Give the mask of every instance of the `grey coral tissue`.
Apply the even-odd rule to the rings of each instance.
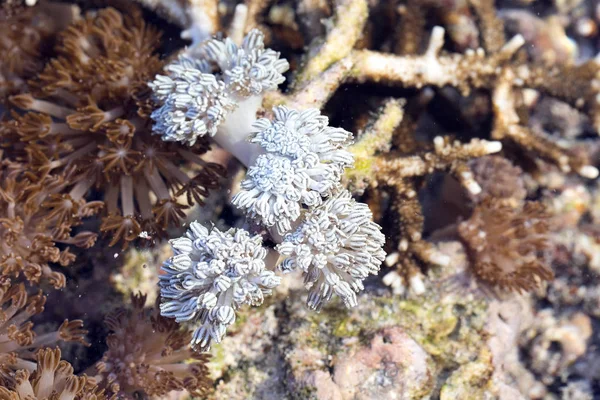
[[[193,145],[198,138],[206,135],[214,136],[227,117],[239,106],[246,107],[241,103],[244,99],[254,96],[262,96],[266,90],[275,90],[286,78],[282,75],[290,68],[287,60],[279,58],[280,54],[270,49],[264,49],[263,34],[254,28],[244,39],[243,44],[239,47],[230,40],[210,39],[201,45],[199,51],[200,59],[185,53],[165,68],[167,75],[157,75],[154,81],[149,84],[155,98],[161,106],[152,113],[151,117],[155,122],[153,128],[154,134],[160,134],[165,141],[176,141]]]
[[[209,229],[194,221],[184,236],[170,241],[175,254],[163,265],[159,283],[162,300],[160,308],[162,316],[175,318],[177,322],[191,321],[197,325],[192,337],[191,346],[202,351],[207,351],[212,343],[219,343],[224,337],[227,327],[235,322],[235,310],[245,304],[257,306],[263,303],[264,296],[272,294],[272,289],[279,285],[281,279],[272,271],[266,269],[264,259],[267,254],[260,236],[251,236],[247,231],[240,229],[230,229],[224,232],[214,227]]]
[[[303,273],[305,286],[309,289],[308,305],[311,309],[320,310],[323,304],[331,299],[334,294],[338,295],[349,308],[357,305],[357,293],[364,289],[362,281],[371,274],[376,275],[385,257],[383,247],[385,238],[381,231],[381,227],[372,221],[372,214],[367,205],[355,201],[348,191],[341,191],[307,214],[302,224],[292,233],[286,235],[283,242],[276,247],[280,254],[286,258],[278,266],[284,273],[300,269]]]
[[[231,93],[243,98],[261,94],[265,91],[277,89],[278,85],[284,82],[285,78],[283,75],[289,68],[288,60],[279,58],[280,54],[271,49],[264,49],[264,34],[259,29],[253,29],[245,36],[242,45],[238,47],[230,38],[224,40],[212,39],[203,44],[199,51],[204,57],[221,71],[220,79],[226,84]]]
[[[235,104],[227,92],[225,83],[218,80],[214,75],[207,73],[211,68],[203,61],[197,60],[182,54],[177,60],[165,68],[169,75],[157,75],[155,80],[149,84],[153,91],[156,98],[162,105],[151,113],[151,117],[155,122],[153,129],[154,133],[160,134],[165,141],[176,141],[193,145],[199,137],[207,135],[214,136],[219,126],[224,120],[227,114],[235,108]]]
[[[232,201],[235,206],[247,212],[251,217],[260,219],[263,224],[270,227],[275,225],[279,233],[283,234],[291,230],[292,223],[300,217],[302,204],[311,207],[317,206],[339,186],[344,169],[353,165],[353,155],[344,148],[351,142],[352,134],[340,128],[328,127],[328,117],[322,115],[318,109],[310,109],[299,112],[283,106],[273,108],[274,120],[262,118],[254,123],[250,141],[261,146],[264,151],[249,169],[240,191],[234,197]]]

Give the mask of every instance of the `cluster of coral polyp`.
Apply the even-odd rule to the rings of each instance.
[[[134,393],[145,393],[150,396],[163,396],[173,391],[187,390],[192,395],[201,396],[206,394],[210,383],[206,363],[208,356],[192,351],[189,346],[191,332],[182,328],[173,320],[160,316],[158,309],[149,310],[143,309],[146,297],[141,295],[133,295],[131,308],[117,310],[106,317],[105,324],[111,332],[107,338],[108,349],[100,361],[92,368],[100,387],[106,388],[107,394],[124,396]]]
[[[143,308],[145,297],[133,297],[133,309],[124,307],[107,316],[106,325],[113,333],[106,339],[109,347],[102,360],[88,370],[95,376],[75,375],[70,363],[61,360],[61,350],[53,348],[59,342],[76,342],[89,346],[82,320],[52,320],[52,315],[64,307],[44,311],[46,296],[42,293],[52,289],[73,290],[63,268],[75,263],[78,248],[92,252],[98,235],[94,225],[112,238],[104,245],[127,244],[139,237],[161,236],[167,228],[180,225],[184,209],[195,203],[202,203],[211,188],[216,187],[223,173],[223,168],[200,158],[210,149],[203,139],[191,147],[165,142],[152,133],[149,115],[153,108],[148,82],[163,68],[163,62],[158,55],[161,33],[145,22],[140,9],[132,5],[125,6],[122,13],[113,8],[91,9],[82,16],[77,5],[44,1],[33,7],[15,1],[0,8],[0,30],[4,33],[0,49],[4,58],[0,65],[0,93],[3,113],[0,129],[0,330],[0,399],[38,399],[57,398],[88,399],[123,398],[141,393],[159,396],[186,389],[196,395],[204,395],[211,384],[205,364],[208,358],[189,349],[191,333],[174,322]],[[31,319],[35,316],[44,323],[35,327]]]
[[[26,369],[19,369],[15,374],[13,383],[0,388],[0,399],[7,400],[34,399],[48,399],[52,398],[82,400],[104,400],[108,398],[103,390],[99,388],[94,381],[85,376],[78,376],[74,374],[73,368],[67,361],[61,360],[61,349],[44,348],[36,352],[35,357],[36,361],[33,373]]]
[[[96,214],[101,206],[101,202],[86,202],[83,198],[76,199],[63,191],[69,184],[69,176],[65,173],[58,175],[49,175],[45,174],[40,177],[25,172],[22,165],[5,160],[0,160],[0,276],[7,278],[25,278],[32,286],[47,282],[57,289],[64,287],[66,278],[59,268],[68,266],[75,260],[75,254],[70,251],[69,246],[88,248],[94,245],[97,234],[82,230],[75,234],[72,229],[81,224],[82,219]]]
[[[4,128],[22,141],[23,158],[34,169],[33,173],[38,176],[49,174],[69,174],[62,193],[78,204],[93,191],[99,191],[104,204],[101,230],[112,237],[111,246],[122,240],[125,244],[137,238],[143,230],[151,236],[162,234],[167,227],[179,224],[188,205],[185,198],[191,202],[202,202],[209,189],[216,186],[222,171],[218,165],[206,162],[199,157],[208,150],[206,143],[201,141],[189,148],[166,143],[151,134],[151,125],[148,117],[151,103],[147,83],[164,65],[157,53],[161,35],[158,30],[145,23],[139,11],[125,16],[109,8],[90,13],[69,26],[57,39],[56,54],[36,77],[28,81],[28,91],[10,98],[15,110]],[[191,165],[193,176],[180,168],[183,163]]]
[[[87,331],[83,329],[83,324],[82,320],[64,321],[57,330],[51,331],[41,334],[36,334],[33,329],[34,325],[30,320],[33,316],[42,313],[47,298],[40,293],[33,295],[28,295],[24,284],[11,284],[10,280],[0,277],[0,384],[5,387],[9,387],[17,382],[16,371],[23,370],[31,372],[35,369],[34,356],[33,350],[55,345],[60,341],[79,342],[86,345],[85,336]]]
[[[541,255],[550,246],[549,227],[550,217],[543,204],[536,202],[526,202],[522,205],[515,207],[503,204],[499,200],[492,198],[486,198],[476,206],[470,219],[461,223],[458,228],[458,232],[461,239],[465,243],[474,274],[485,283],[503,290],[531,291],[542,281],[550,281],[553,277],[553,273]]]
[[[6,96],[17,93],[26,85],[26,81],[42,70],[44,66],[42,55],[48,47],[52,46],[54,36],[70,19],[53,19],[50,14],[39,8],[23,8],[21,2],[9,0],[0,4],[0,33],[3,39],[0,44],[0,51],[6,59],[0,65],[0,97],[4,100]]]

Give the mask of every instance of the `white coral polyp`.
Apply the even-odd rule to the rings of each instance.
[[[291,230],[291,222],[299,218],[301,210],[300,205],[303,188],[302,182],[295,182],[299,175],[289,159],[268,154],[263,154],[258,157],[254,165],[249,169],[245,179],[241,185],[241,191],[234,196],[232,202],[236,207],[246,210],[252,218],[258,218],[267,226],[276,226],[279,232],[285,232]]]
[[[299,269],[303,271],[305,285],[309,289],[308,306],[312,309],[319,310],[325,302],[329,301],[335,292],[349,308],[357,305],[356,293],[364,289],[363,280],[370,274],[376,275],[386,255],[383,249],[385,238],[378,225],[372,221],[372,214],[366,204],[356,202],[348,191],[342,191],[307,214],[303,222],[296,231],[285,236],[284,241],[276,247],[279,253],[286,257],[279,267],[284,273]]]
[[[329,196],[334,188],[338,187],[345,168],[353,165],[353,155],[343,148],[350,143],[352,134],[340,128],[329,127],[327,117],[321,115],[319,110],[311,109],[300,112],[282,106],[273,108],[274,121],[265,118],[257,120],[253,126],[254,131],[251,141],[261,146],[266,153],[259,156],[253,166],[249,167],[246,179],[242,182],[240,192],[234,196],[232,203],[267,226],[275,226],[280,234],[288,232],[291,228],[291,223],[299,218],[302,205],[313,207],[322,204],[323,198]]]
[[[206,135],[215,136],[218,130],[221,135],[232,135],[232,138],[223,138],[223,143],[216,139],[221,144],[236,143],[247,135],[250,124],[239,122],[254,121],[265,90],[275,90],[286,78],[282,75],[290,68],[287,60],[279,58],[280,53],[264,48],[263,34],[255,29],[246,36],[241,47],[236,46],[230,39],[221,40],[213,39],[207,41],[201,46],[200,53],[206,59],[196,59],[184,54],[165,68],[168,75],[157,75],[154,81],[149,84],[161,106],[152,113],[151,117],[155,121],[154,132],[161,135],[164,141],[177,141],[193,145],[198,138]],[[236,121],[229,121],[232,112],[240,107],[241,113],[235,116]]]
[[[312,108],[300,112],[283,106],[275,106],[273,110],[274,119],[272,121],[266,118],[258,119],[253,125],[251,142],[259,144],[265,151],[294,159],[300,159],[309,156],[316,157],[320,163],[335,166],[341,175],[345,167],[351,166],[354,162],[352,154],[345,149],[351,142],[352,134],[342,128],[330,127],[328,117],[321,115],[320,110]]]
[[[259,95],[268,90],[275,90],[286,78],[282,75],[290,68],[287,60],[279,58],[280,53],[264,48],[264,35],[257,29],[252,29],[245,37],[240,48],[229,38],[224,40],[212,39],[206,42],[200,50],[208,60],[214,62],[221,71],[222,79],[227,85],[230,90],[238,96],[245,97]]]
[[[211,74],[202,72],[208,70],[207,64],[183,55],[177,61],[166,67],[169,76],[158,75],[153,83],[149,84],[158,100],[162,102],[162,106],[152,112],[151,117],[155,122],[154,132],[161,135],[164,141],[177,141],[193,145],[199,137],[207,135],[214,136],[218,128],[228,114],[235,108],[235,104],[227,92],[226,85]]]
[[[176,319],[177,322],[194,321],[198,325],[193,334],[191,346],[207,352],[212,342],[219,343],[224,337],[227,327],[235,322],[235,310],[245,304],[256,306],[262,304],[265,295],[270,295],[272,291],[280,282],[280,278],[265,267],[264,259],[267,253],[260,236],[250,236],[246,230],[233,229],[223,232],[214,227],[210,230],[194,221],[185,236],[170,241],[175,255],[163,264],[159,283],[162,301],[160,308],[162,316]]]

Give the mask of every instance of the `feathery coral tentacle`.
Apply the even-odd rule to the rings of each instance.
[[[266,154],[259,155],[254,164],[249,168],[247,178],[241,183],[241,191],[232,198],[232,203],[252,216],[258,218],[267,226],[276,226],[279,233],[285,233],[291,229],[291,224],[300,217],[301,205],[312,207],[322,204],[322,198],[330,195],[334,189],[338,186],[345,168],[351,166],[354,161],[352,154],[343,149],[351,140],[351,133],[339,128],[328,127],[328,117],[320,114],[318,109],[310,109],[300,112],[281,106],[273,108],[274,117],[273,121],[263,118],[254,122],[251,142],[258,144]]]
[[[223,232],[216,228],[208,229],[196,222],[192,222],[185,236],[170,241],[175,255],[163,265],[159,283],[162,298],[161,313],[164,317],[173,318],[178,322],[193,321],[197,326],[191,340],[191,346],[205,352],[213,342],[219,343],[224,337],[227,327],[235,321],[235,310],[245,304],[256,306],[262,304],[265,295],[270,295],[272,291],[280,282],[280,278],[266,268],[264,259],[268,251],[262,246],[262,238],[258,236],[250,236],[248,232],[240,229],[233,229]]]
[[[356,202],[348,191],[342,191],[305,215],[304,220],[296,231],[285,236],[283,242],[276,247],[280,254],[286,257],[279,267],[284,273],[298,269],[303,271],[305,285],[309,289],[308,306],[313,309],[319,310],[325,302],[329,301],[335,292],[348,308],[357,305],[356,293],[364,289],[362,281],[370,275],[376,275],[386,255],[382,247],[386,239],[380,231],[380,227],[372,221],[372,214],[367,205]]]

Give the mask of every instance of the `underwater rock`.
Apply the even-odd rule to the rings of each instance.
[[[385,329],[374,336],[370,344],[359,349],[353,354],[342,354],[337,356],[333,376],[334,381],[340,389],[342,399],[413,399],[431,392],[433,369],[431,365],[431,358],[422,347],[401,328],[394,327]]]

